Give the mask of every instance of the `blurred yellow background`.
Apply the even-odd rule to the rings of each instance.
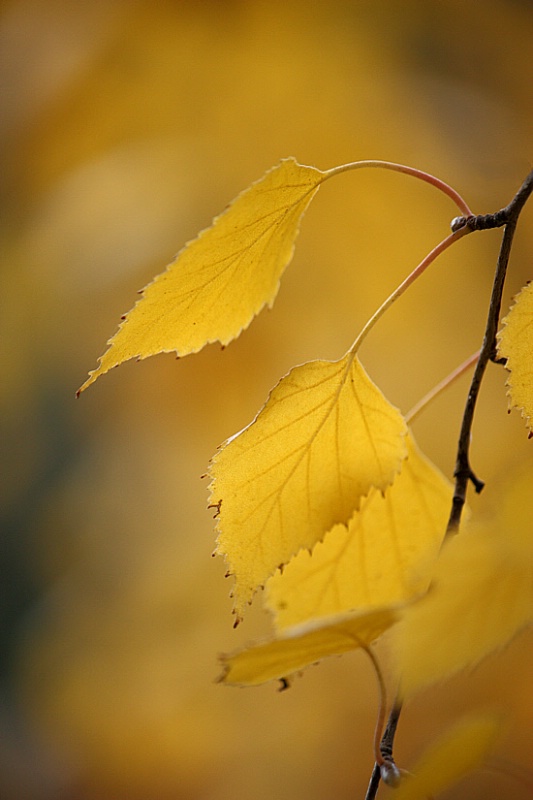
[[[323,169],[365,157],[399,161],[432,172],[455,186],[479,214],[505,206],[531,167],[533,6],[518,0],[380,2],[273,0],[79,0],[4,0],[0,11],[2,208],[1,335],[2,534],[0,784],[1,800],[185,800],[362,798],[371,772],[376,681],[365,658],[356,654],[312,668],[283,695],[270,686],[241,691],[216,685],[217,655],[267,633],[270,621],[258,608],[233,632],[224,563],[210,558],[215,538],[201,475],[218,444],[250,421],[277,380],[296,362],[342,355],[368,316],[432,246],[445,236],[456,209],[440,193],[405,176],[373,171],[342,175],[324,186],[308,212],[276,305],[224,352],[215,346],[184,360],[165,355],[111,372],[76,402],[74,394],[141,288],[242,189],[285,155]],[[444,255],[373,331],[361,354],[370,375],[403,412],[480,345],[500,232],[471,236]],[[507,708],[510,727],[497,755],[526,768],[533,717],[532,636],[525,635],[472,673],[424,694],[405,709],[398,732],[398,762],[408,767],[428,741],[461,713],[487,705]],[[502,368],[489,368],[474,427],[473,466],[488,485],[473,510],[490,509],[515,469],[531,469],[532,451],[518,413],[507,416]],[[420,445],[449,477],[453,471],[455,445],[468,382],[466,376],[421,415],[413,429]],[[530,797],[525,785],[494,771],[477,773],[446,795],[451,799]],[[508,300],[532,276],[533,206],[521,218],[506,295]]]

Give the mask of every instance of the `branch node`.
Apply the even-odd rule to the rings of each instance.
[[[469,475],[469,479],[472,483],[474,485],[475,491],[478,495],[484,489],[485,483],[481,480],[470,470]]]
[[[471,232],[476,231],[492,229],[504,226],[509,221],[510,213],[509,206],[494,213],[476,215],[462,216],[457,216],[452,220],[450,225],[451,229],[454,233],[466,226]]]
[[[390,787],[396,788],[401,783],[401,773],[391,757],[383,761],[380,767],[380,776],[383,783]]]
[[[473,216],[457,216],[452,219],[450,226],[452,233],[454,233],[458,231],[467,225],[470,219],[473,219]]]

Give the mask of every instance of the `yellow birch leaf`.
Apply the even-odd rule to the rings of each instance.
[[[514,407],[520,410],[526,422],[530,437],[533,436],[533,284],[529,283],[522,290],[517,297],[508,314],[503,321],[503,326],[498,336],[498,355],[508,360],[506,366],[510,373],[507,384],[510,407]]]
[[[502,524],[502,520],[492,528],[485,526],[470,527],[446,543],[438,560],[432,585],[426,595],[407,609],[401,624],[393,634],[392,643],[403,696],[407,696],[430,684],[448,677],[465,668],[472,667],[492,652],[504,646],[523,628],[533,620],[533,567],[530,517],[525,525]]]
[[[494,746],[501,729],[501,719],[498,714],[484,712],[461,720],[438,739],[424,754],[418,763],[413,767],[412,774],[404,777],[399,787],[393,791],[394,800],[425,800],[436,797],[443,791],[454,785],[463,777],[481,765]]]
[[[400,610],[391,607],[372,610],[361,614],[350,614],[338,615],[287,629],[280,634],[278,638],[244,649],[232,655],[221,656],[225,670],[219,680],[223,683],[246,686],[258,685],[271,680],[286,678],[327,656],[342,654],[370,644],[399,619]]]
[[[276,624],[280,627],[297,624],[310,618],[357,609],[376,607],[407,600],[426,591],[445,531],[451,505],[452,486],[422,454],[410,436],[407,440],[408,455],[392,485],[383,492],[373,488],[347,525],[335,525],[311,552],[301,550],[281,572],[277,572],[266,584],[266,603],[276,615]]]
[[[373,485],[383,491],[393,480],[406,454],[406,425],[398,410],[391,406],[365,372],[355,355],[349,353],[337,362],[314,361],[295,368],[279,382],[253,423],[223,445],[211,463],[211,504],[218,507],[217,526],[219,532],[217,552],[226,556],[229,572],[235,576],[235,611],[240,616],[258,586],[302,548],[312,548],[336,522],[346,522]]]
[[[240,334],[265,305],[272,305],[278,291],[281,275],[291,259],[301,218],[326,174],[314,168],[300,165],[292,157],[284,160],[238,196],[211,225],[183,248],[172,263],[143,290],[143,296],[126,316],[95,369],[79,391],[83,391],[102,374],[132,358],[142,359],[163,352],[173,351],[182,356],[199,351],[207,344],[218,341],[226,345]]]

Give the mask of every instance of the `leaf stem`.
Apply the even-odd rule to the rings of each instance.
[[[384,761],[380,748],[380,742],[385,722],[386,715],[387,697],[385,681],[377,658],[371,647],[361,642],[361,646],[369,658],[372,663],[378,683],[379,697],[379,702],[378,713],[376,721],[374,736],[374,755],[376,763],[382,765]]]
[[[422,261],[417,266],[389,296],[369,319],[349,349],[349,352],[356,353],[360,346],[368,334],[383,315],[390,307],[428,267],[435,259],[456,241],[463,236],[470,233],[468,226],[463,225],[460,229],[450,234],[428,253]]]
[[[405,414],[405,419],[409,424],[425,409],[427,405],[435,399],[439,394],[450,386],[460,377],[476,362],[481,352],[478,350],[468,358],[427,393]]]
[[[379,168],[398,172],[409,175],[430,184],[441,191],[450,198],[454,202],[465,217],[471,217],[473,215],[468,205],[461,195],[448,184],[432,175],[418,169],[397,163],[380,160],[361,160],[363,161],[352,162],[333,168],[325,172],[325,180],[345,172],[363,168]]]

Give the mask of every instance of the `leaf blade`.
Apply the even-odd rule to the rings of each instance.
[[[521,630],[533,621],[533,572],[529,517],[525,525],[510,525],[502,518],[491,527],[486,525],[469,526],[458,536],[445,543],[436,568],[432,586],[426,595],[407,609],[400,625],[391,638],[400,682],[400,692],[404,698],[434,683],[445,679],[466,668],[471,668],[493,652],[503,647]]]
[[[316,622],[288,629],[276,638],[239,651],[233,654],[221,657],[224,671],[219,680],[227,684],[245,686],[253,686],[273,680],[286,678],[327,656],[343,654],[363,646],[368,646],[399,619],[399,609],[391,608],[374,609],[365,613],[338,615]]]
[[[109,347],[78,392],[82,392],[102,374],[132,358],[143,359],[161,352],[175,352],[179,357],[197,352],[207,344],[218,341],[224,346],[237,337],[266,305],[271,306],[278,291],[281,277],[292,256],[301,218],[326,175],[313,167],[302,166],[292,158],[283,160],[235,198],[225,211],[215,218],[212,224],[181,250],[174,261],[143,290],[142,297],[125,317],[117,332],[108,342]]]
[[[509,400],[509,406],[519,410],[524,418],[530,436],[533,436],[533,364],[532,360],[533,346],[533,284],[529,283],[521,291],[516,298],[509,312],[502,322],[502,328],[498,335],[498,356],[506,359],[506,367],[509,372],[507,383],[507,392]]]
[[[231,573],[235,575],[236,613],[241,614],[255,591],[280,564],[284,564],[301,548],[311,548],[335,522],[346,522],[372,485],[382,490],[392,482],[406,454],[406,425],[398,410],[391,406],[365,372],[354,354],[349,353],[337,362],[314,361],[295,368],[279,382],[253,423],[222,446],[211,462],[210,473],[212,478],[210,503],[219,507],[217,553],[225,556]]]
[[[338,525],[327,532],[323,540],[315,546],[312,552],[300,551],[281,572],[277,572],[266,584],[266,603],[275,615],[276,625],[282,628],[300,623],[310,618],[407,601],[426,590],[446,527],[452,495],[452,486],[417,448],[412,437],[407,436],[408,454],[395,481],[383,492],[372,488],[346,526]]]

